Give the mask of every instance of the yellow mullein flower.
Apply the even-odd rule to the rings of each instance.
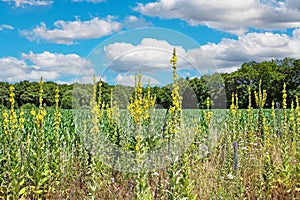
[[[271,107],[272,111],[272,116],[274,119],[275,115],[275,103],[276,102],[272,101],[272,109]]]
[[[255,100],[257,107],[261,109],[263,108],[267,98],[267,93],[265,89],[263,91],[262,88],[262,82],[260,79],[259,83],[259,87],[258,94],[256,91],[254,92],[255,96]]]
[[[283,116],[283,122],[284,132],[286,135],[288,130],[287,123],[287,112],[286,110],[287,106],[287,102],[286,100],[287,96],[286,85],[284,82],[282,93],[282,100]]]
[[[286,100],[287,96],[286,91],[286,85],[284,82],[282,93],[282,99],[283,97],[282,104],[282,108],[285,109],[287,108],[287,104]]]
[[[23,127],[24,121],[25,123],[24,116],[24,112],[22,109],[20,112],[19,125],[20,129],[24,128]]]
[[[207,125],[208,125],[210,124],[213,113],[214,112],[209,111],[211,105],[211,101],[209,97],[207,97],[206,102],[207,111],[204,112],[205,122],[206,120]]]
[[[35,116],[36,114],[35,110],[32,108],[30,112],[31,114],[31,115]]]
[[[39,84],[40,85],[39,94],[39,103],[40,107],[42,107],[43,99],[43,91],[44,93],[43,86],[44,82],[43,81],[41,76]]]
[[[179,87],[177,79],[178,78],[177,71],[177,61],[176,50],[174,47],[172,59],[171,58],[170,63],[172,63],[173,67],[173,80],[172,91],[171,95],[172,99],[171,107],[169,109],[170,118],[168,119],[169,121],[167,122],[168,126],[168,130],[166,130],[166,133],[171,135],[171,136],[179,132],[179,129],[182,122],[182,107],[181,109],[182,102],[182,98],[179,93]]]
[[[9,88],[10,92],[9,96],[10,96],[9,100],[11,105],[10,112],[9,121],[11,125],[11,129],[13,133],[14,131],[17,126],[17,116],[14,109],[15,101],[15,97],[14,99],[15,95],[14,90],[15,90],[14,86],[11,85]]]
[[[6,134],[8,133],[8,129],[9,121],[8,117],[9,115],[5,109],[2,114],[3,118],[4,118],[3,121],[3,133]]]
[[[232,115],[235,116],[236,112],[235,96],[235,95],[234,91],[232,94],[230,109]]]
[[[141,80],[142,76],[141,73],[136,76],[135,77],[135,86],[134,95],[135,96],[131,97],[130,102],[127,107],[134,121],[138,126],[142,125],[144,121],[148,120],[150,117],[150,111],[153,107],[155,103],[155,98],[151,96],[150,87],[150,83],[148,80],[148,90],[146,95],[143,95],[142,90],[142,84]]]

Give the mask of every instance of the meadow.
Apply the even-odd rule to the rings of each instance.
[[[119,109],[112,96],[110,104],[104,104],[101,98],[101,82],[97,83],[95,79],[89,106],[82,109],[64,110],[59,107],[59,90],[55,92],[56,107],[46,109],[43,105],[43,80],[40,81],[39,100],[39,108],[29,110],[14,108],[14,86],[10,85],[10,108],[1,110],[0,121],[0,199],[300,199],[300,109],[298,96],[289,106],[286,102],[287,92],[283,86],[281,108],[276,108],[273,101],[271,109],[263,109],[268,94],[266,90],[261,89],[262,81],[257,91],[248,90],[248,94],[254,94],[254,99],[249,95],[248,109],[238,109],[238,95],[233,93],[230,109],[212,109],[210,98],[206,100],[207,108],[187,110],[181,108],[181,97],[177,80],[175,55],[173,59],[173,74],[172,103],[169,109],[155,109],[155,96],[150,94],[150,84],[146,93],[142,92],[141,75],[137,76],[133,95],[126,109]],[[253,109],[254,104],[257,109]]]

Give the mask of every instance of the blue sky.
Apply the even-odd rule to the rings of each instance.
[[[188,0],[95,0],[63,0],[59,1],[43,0],[0,0],[0,71],[0,81],[12,82],[26,80],[37,81],[41,76],[46,80],[52,80],[60,83],[89,82],[94,74],[112,84],[132,84],[135,72],[142,71],[145,76],[143,81],[150,79],[152,84],[165,84],[171,82],[171,69],[169,61],[173,47],[177,49],[179,59],[178,63],[180,76],[196,77],[210,72],[231,72],[238,69],[244,62],[277,59],[288,57],[300,58],[300,1],[296,0]]]

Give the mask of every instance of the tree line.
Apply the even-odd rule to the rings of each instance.
[[[183,103],[183,108],[206,108],[206,101],[207,97],[211,98],[215,108],[219,108],[229,107],[231,103],[231,94],[234,92],[238,94],[240,108],[247,108],[248,104],[248,87],[250,87],[253,95],[252,99],[254,100],[254,96],[253,91],[258,90],[259,81],[262,80],[263,84],[262,87],[267,90],[267,95],[266,107],[270,107],[273,100],[280,107],[282,96],[283,85],[285,82],[288,96],[287,100],[288,106],[297,96],[300,97],[300,59],[284,58],[286,59],[260,62],[248,62],[243,64],[238,70],[231,73],[217,73],[196,78],[180,78],[178,81],[182,89]],[[60,97],[60,107],[64,109],[71,109],[76,104],[80,104],[79,100],[73,97],[73,90],[81,88],[92,88],[92,84],[85,84],[87,87],[78,86],[77,84],[60,84],[50,81],[44,83],[43,87],[44,91],[44,106],[51,107],[55,105],[55,90],[58,86]],[[16,107],[29,108],[35,107],[39,105],[39,100],[38,96],[39,88],[39,83],[26,80],[14,84],[15,90],[15,99]],[[130,97],[133,93],[133,87],[119,85],[115,86],[102,82],[102,100],[107,103],[110,101],[111,91],[117,94],[116,100],[121,108],[124,108]],[[151,93],[156,96],[156,103],[158,108],[168,108],[171,103],[171,85],[167,85],[162,87],[155,86],[151,88]],[[0,82],[0,107],[9,107],[9,87],[10,83],[4,82]],[[87,97],[91,94],[83,89],[80,93],[82,96],[86,95]],[[147,92],[145,87],[144,92]]]

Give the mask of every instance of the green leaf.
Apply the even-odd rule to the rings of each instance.
[[[27,192],[27,187],[22,188],[19,192],[19,196],[20,194],[21,196]]]
[[[47,182],[48,178],[49,177],[45,177],[41,180],[40,181],[38,185],[38,186],[42,186]]]

